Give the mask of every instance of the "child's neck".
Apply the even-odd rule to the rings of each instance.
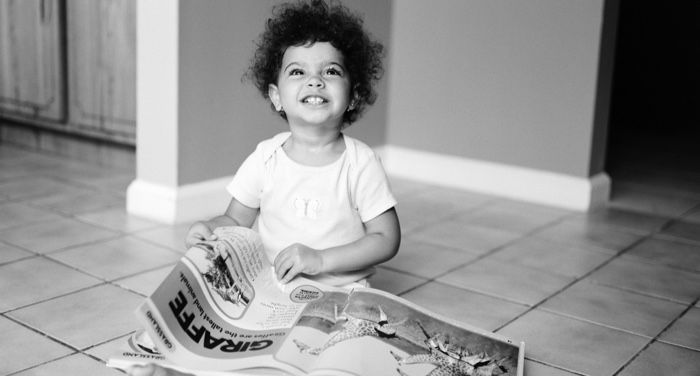
[[[283,148],[287,155],[296,162],[304,165],[315,166],[320,166],[327,165],[334,162],[342,155],[345,150],[345,143],[342,134],[339,129],[332,131],[321,132],[296,129],[292,129],[291,135],[288,140],[284,143]]]

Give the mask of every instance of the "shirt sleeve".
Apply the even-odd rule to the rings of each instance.
[[[356,206],[362,222],[368,222],[392,207],[396,206],[397,202],[391,190],[387,175],[378,156],[373,153],[361,164],[358,172],[356,190]]]
[[[227,185],[226,189],[233,197],[244,205],[253,208],[260,208],[260,199],[263,186],[263,182],[264,162],[261,149],[259,145],[254,152],[248,156],[238,169],[231,182]]]

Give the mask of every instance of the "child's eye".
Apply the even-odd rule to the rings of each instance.
[[[342,76],[342,71],[336,68],[331,67],[326,70],[326,74],[329,75],[338,76]]]
[[[290,69],[289,75],[292,76],[303,75],[303,71],[300,69],[292,69],[291,71]]]

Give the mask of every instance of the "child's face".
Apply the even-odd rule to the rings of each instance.
[[[288,47],[283,57],[282,65],[277,84],[269,86],[269,96],[277,110],[284,110],[290,124],[320,124],[340,127],[344,113],[351,105],[350,91],[351,83],[344,61],[342,53],[327,42],[319,42],[309,45]]]

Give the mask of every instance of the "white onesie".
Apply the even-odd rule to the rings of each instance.
[[[346,149],[339,159],[330,164],[318,167],[302,165],[290,159],[281,147],[291,134],[287,131],[259,143],[256,149],[243,163],[226,190],[243,205],[260,209],[258,228],[269,259],[272,263],[279,252],[293,243],[301,243],[315,249],[323,249],[350,243],[365,235],[364,223],[374,218],[397,204],[390,189],[388,179],[379,159],[368,145],[343,134]],[[363,279],[373,272],[373,267],[352,272],[330,273],[309,277],[323,283],[340,286]]]

